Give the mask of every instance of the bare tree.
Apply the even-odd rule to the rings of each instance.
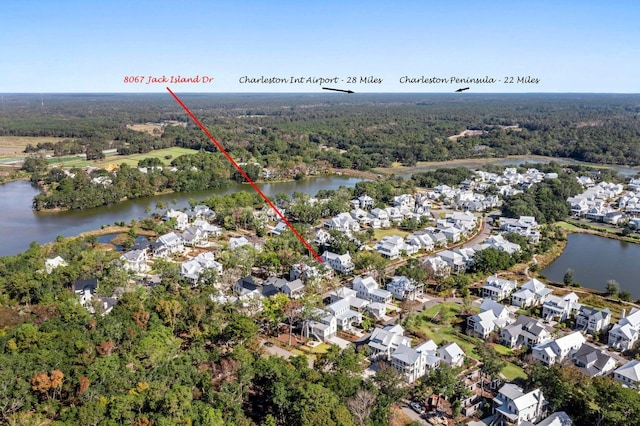
[[[366,423],[376,402],[376,397],[374,393],[364,389],[358,391],[353,397],[348,399],[346,403],[347,406],[354,418],[357,425],[364,426]]]

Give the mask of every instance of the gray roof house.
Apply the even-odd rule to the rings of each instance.
[[[601,348],[585,343],[580,348],[572,357],[574,364],[584,373],[590,377],[603,376],[607,375],[615,369],[617,365],[616,359]]]
[[[513,324],[507,325],[500,330],[500,343],[513,349],[524,347],[529,348],[552,341],[552,336],[553,328],[543,323],[539,320],[524,315],[520,315]]]
[[[635,389],[640,389],[640,361],[636,360],[632,360],[615,370],[613,374],[614,379],[619,381],[625,386]]]
[[[605,329],[609,326],[611,318],[611,313],[608,308],[602,309],[592,308],[594,307],[581,306],[576,317],[576,327],[581,330],[584,330],[590,333],[597,333]]]
[[[507,383],[500,388],[497,395],[493,400],[495,412],[497,413],[501,422],[498,424],[521,425],[525,422],[537,422],[545,417],[548,403],[539,388],[527,393],[520,387],[511,383]]]

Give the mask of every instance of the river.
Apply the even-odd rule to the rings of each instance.
[[[608,280],[614,280],[618,282],[621,290],[629,291],[634,299],[640,299],[640,284],[637,279],[640,275],[640,245],[588,234],[574,233],[569,235],[566,247],[562,254],[550,265],[540,272],[547,278],[554,281],[562,282],[567,269],[572,269],[575,281],[584,287],[604,291]]]
[[[153,213],[157,202],[164,202],[171,208],[181,209],[188,206],[190,199],[202,200],[214,194],[224,194],[242,190],[253,191],[249,185],[232,184],[225,189],[187,193],[174,193],[132,200],[112,205],[79,211],[49,212],[35,212],[32,208],[32,199],[40,191],[29,182],[17,181],[0,185],[0,256],[14,255],[27,249],[32,241],[42,244],[53,241],[58,236],[72,236],[89,230],[100,229],[102,225],[108,225],[122,221],[127,223],[134,219],[139,220],[149,216]],[[301,192],[315,195],[322,189],[331,190],[343,186],[352,187],[362,179],[352,177],[335,175],[310,178],[297,181],[258,184],[260,188],[269,198],[279,193],[288,193]],[[151,211],[145,212],[148,207]]]

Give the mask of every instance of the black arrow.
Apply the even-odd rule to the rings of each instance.
[[[322,87],[323,90],[337,91],[340,92],[351,93],[355,93],[354,91],[350,90],[339,89],[333,88]]]
[[[465,87],[467,88],[460,88],[455,91],[456,92],[461,92],[467,90],[469,90],[469,87]]]

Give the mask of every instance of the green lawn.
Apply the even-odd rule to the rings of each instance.
[[[500,355],[505,355],[510,356],[508,355],[513,355],[513,351],[509,348],[502,345],[496,344],[494,345],[492,345],[495,351]]]
[[[525,379],[528,377],[522,368],[512,363],[507,362],[506,366],[502,369],[501,374],[505,376],[508,381],[512,381],[517,378],[521,378]]]
[[[581,229],[573,225],[563,221],[559,221],[561,222],[556,222],[556,226],[557,224],[560,228],[573,231],[574,230],[576,230]]]
[[[118,164],[125,163],[129,165],[136,166],[140,160],[147,158],[158,158],[167,166],[172,160],[182,155],[193,154],[197,153],[196,150],[179,147],[172,147],[141,154],[136,154],[123,156],[115,155],[106,156],[105,159],[95,164],[98,166],[104,166],[108,164]],[[172,156],[168,160],[164,156]]]
[[[85,166],[91,165],[97,167],[104,167],[110,164],[120,164],[124,163],[132,166],[136,166],[140,160],[147,158],[158,158],[167,166],[172,160],[182,155],[193,154],[197,153],[196,150],[179,147],[172,147],[141,154],[121,155],[113,153],[107,154],[103,160],[97,161],[88,161],[83,158],[74,156],[56,157],[46,160],[50,164],[59,165],[64,167]],[[169,155],[171,158],[164,158]]]
[[[459,335],[453,325],[459,320],[457,316],[460,312],[460,304],[449,302],[433,306],[416,315],[410,319],[407,325],[407,329],[413,333],[420,334],[440,345],[444,342],[455,342],[469,355],[473,356],[474,352],[474,348],[483,343],[480,339]],[[436,318],[436,322],[431,322],[436,314],[443,315],[444,313],[444,318]]]

